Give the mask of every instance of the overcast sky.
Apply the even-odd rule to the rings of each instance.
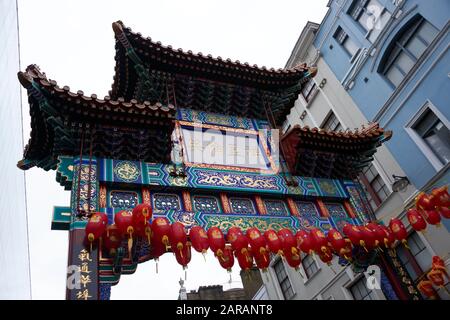
[[[49,78],[57,81],[60,86],[68,85],[73,93],[82,89],[87,96],[94,92],[100,97],[107,95],[113,81],[115,45],[111,22],[121,20],[134,31],[173,47],[254,64],[277,68],[284,66],[301,32],[307,21],[320,22],[325,14],[327,0],[256,1],[243,0],[214,1],[210,0],[150,1],[107,1],[79,0],[73,1],[51,0],[19,0],[19,21],[22,70],[29,64],[38,64]],[[53,205],[69,206],[70,193],[56,183],[54,171],[46,172],[41,169],[33,168],[26,172],[30,243],[32,291],[33,299],[64,299],[67,261],[68,235],[66,231],[50,231]],[[179,288],[178,280],[185,275],[172,254],[166,254],[160,259],[158,275],[153,261],[141,264],[135,274],[122,276],[119,284],[112,289],[111,299],[177,299]],[[188,271],[188,277],[185,285],[189,291],[204,285],[223,284],[224,288],[241,287],[237,262],[233,270],[233,285],[226,284],[230,277],[210,253],[205,264],[202,255],[194,252]],[[25,142],[29,139],[30,124],[29,111],[24,90],[24,130]]]

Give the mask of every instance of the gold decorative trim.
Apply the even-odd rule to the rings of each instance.
[[[322,217],[326,217],[326,218],[330,217],[330,216],[329,212],[322,200],[318,199],[317,198],[317,203],[319,210],[319,212]]]
[[[261,215],[266,215],[267,213],[267,211],[263,201],[260,195],[255,195],[255,200],[258,210]]]
[[[99,197],[99,207],[102,208],[106,208],[107,204],[107,190],[105,185],[104,184],[100,184]]]
[[[142,202],[145,204],[152,206],[151,200],[150,191],[147,187],[142,187]]]
[[[345,200],[343,204],[348,216],[351,218],[356,218],[356,215],[351,204],[348,200]]]
[[[182,195],[184,204],[184,207],[186,211],[191,211],[192,213],[192,203],[191,196],[189,191],[182,191]]]
[[[231,213],[231,208],[230,206],[228,197],[226,193],[220,193],[220,196],[222,207],[225,213]]]
[[[298,216],[300,215],[297,207],[293,199],[289,197],[287,199],[287,203],[290,211],[292,214],[293,215]]]

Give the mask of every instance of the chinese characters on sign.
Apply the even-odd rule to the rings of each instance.
[[[73,245],[69,259],[69,263],[67,277],[67,296],[72,300],[96,300],[98,296],[97,278],[98,276],[97,272],[98,266],[98,248],[95,248],[91,251],[85,247],[83,242],[84,238],[84,230],[73,230],[71,236],[73,240]]]

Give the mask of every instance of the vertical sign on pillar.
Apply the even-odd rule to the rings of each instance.
[[[69,234],[69,248],[67,278],[66,299],[73,300],[97,300],[99,296],[98,257],[98,243],[92,245],[92,251],[90,247],[85,241],[85,227],[90,213],[98,211],[99,205],[99,185],[97,175],[97,162],[95,158],[81,158],[74,158],[74,175],[71,193],[71,206],[72,216]]]
[[[69,239],[69,262],[68,269],[66,299],[69,300],[98,300],[98,249],[96,244],[91,251],[89,246],[84,244],[85,232],[81,229],[70,230]]]

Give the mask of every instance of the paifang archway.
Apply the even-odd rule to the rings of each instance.
[[[61,87],[32,64],[17,76],[28,93],[32,126],[31,136],[18,167],[24,170],[34,167],[56,171],[57,181],[67,190],[71,190],[71,203],[66,207],[54,207],[52,229],[69,231],[69,265],[76,266],[82,277],[77,286],[68,286],[66,299],[108,299],[111,286],[118,283],[122,275],[134,273],[138,264],[154,258],[152,247],[145,239],[135,238],[129,252],[125,238],[118,251],[107,251],[100,240],[91,247],[86,243],[85,226],[94,212],[103,212],[108,216],[108,224],[113,224],[115,214],[124,210],[132,210],[139,202],[151,205],[154,217],[166,217],[170,223],[180,221],[188,232],[195,224],[207,230],[218,226],[225,235],[233,225],[245,230],[255,227],[261,231],[286,229],[294,231],[316,228],[325,234],[332,228],[342,231],[344,224],[360,225],[369,220],[367,201],[355,178],[362,169],[371,162],[377,147],[392,136],[374,123],[353,132],[335,132],[296,126],[281,136],[278,130],[293,106],[304,84],[315,76],[316,69],[303,64],[291,69],[270,69],[164,46],[133,32],[119,21],[113,23],[116,45],[116,61],[114,81],[108,97],[100,98],[95,95],[87,96],[81,91],[71,92],[68,86]],[[211,141],[220,142],[213,155],[205,152]],[[207,141],[199,144],[197,133]],[[244,148],[235,144],[240,138]],[[256,161],[248,161],[249,155],[255,157]]]

